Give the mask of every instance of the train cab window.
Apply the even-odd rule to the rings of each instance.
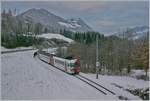
[[[72,63],[68,63],[68,67],[73,67],[73,64]]]
[[[77,62],[75,62],[75,67],[77,67],[81,65]]]
[[[74,63],[70,63],[70,66],[73,67],[74,67]]]

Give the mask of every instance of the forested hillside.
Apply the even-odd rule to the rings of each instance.
[[[2,17],[2,28],[1,32],[2,46],[3,46],[7,48],[14,48],[22,46],[31,46],[39,43],[40,41],[36,40],[35,36],[41,32],[41,27],[37,24],[33,26],[32,24],[32,26],[27,24],[25,26],[20,20],[19,22],[13,14],[11,10],[9,8],[9,11],[7,12],[4,10],[1,15]],[[28,34],[29,34],[32,33],[34,37],[28,36]]]

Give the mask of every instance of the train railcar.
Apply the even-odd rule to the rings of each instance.
[[[48,63],[57,67],[61,69],[62,70],[66,71],[67,73],[74,74],[78,74],[80,71],[80,60],[76,58],[71,57],[71,56],[63,58],[61,57],[59,57],[55,55],[48,53],[41,51],[43,52],[38,52],[38,54],[39,58],[46,62],[48,62]]]

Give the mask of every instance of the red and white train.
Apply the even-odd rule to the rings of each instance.
[[[38,53],[38,57],[44,61],[54,66],[55,66],[60,69],[70,74],[79,74],[80,70],[80,60],[78,58],[74,58],[70,56],[71,57],[67,57],[63,58],[65,57],[60,57],[53,54],[47,53],[44,51],[40,51],[42,52],[36,52]]]

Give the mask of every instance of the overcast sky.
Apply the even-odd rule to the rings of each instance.
[[[1,5],[2,5],[2,11],[5,7],[5,9],[15,9],[15,8],[21,13],[29,9],[34,8],[42,8],[46,9],[52,13],[53,13],[66,19],[69,18],[79,18],[83,19],[86,23],[96,31],[98,31],[102,33],[103,34],[110,34],[122,29],[129,27],[137,26],[146,25],[148,26],[149,20],[149,10],[148,1],[102,1],[76,1],[72,2],[66,1],[42,1],[44,2],[36,1],[23,1],[21,2],[17,1],[13,2],[3,1]]]

